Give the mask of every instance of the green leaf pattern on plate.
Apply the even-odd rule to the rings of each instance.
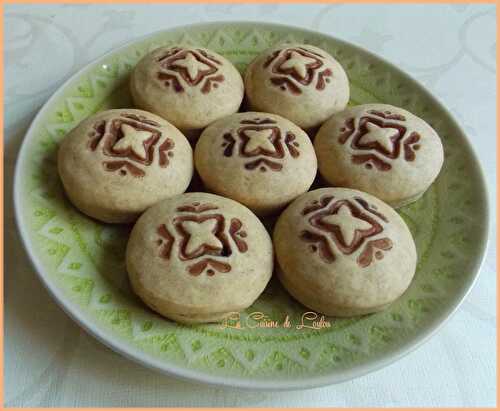
[[[101,327],[112,331],[117,337],[155,356],[158,362],[166,362],[212,374],[231,376],[262,377],[285,376],[298,378],[331,373],[336,370],[364,363],[394,350],[415,338],[442,313],[454,305],[475,274],[473,268],[480,256],[485,222],[484,193],[472,154],[458,127],[422,89],[403,74],[374,56],[325,36],[277,27],[227,24],[218,29],[208,26],[158,33],[110,55],[91,66],[66,87],[62,97],[53,102],[32,135],[22,167],[22,212],[35,253],[53,282],[64,291],[67,298]],[[418,202],[399,210],[415,237],[419,255],[418,267],[414,282],[402,298],[382,313],[353,319],[328,319],[333,327],[319,330],[295,328],[306,309],[292,299],[274,278],[260,299],[242,314],[242,323],[255,311],[265,312],[272,320],[281,321],[289,314],[292,328],[223,329],[218,325],[182,326],[163,319],[145,308],[130,290],[125,270],[124,255],[129,228],[99,224],[76,211],[66,199],[57,175],[56,158],[58,143],[80,120],[100,109],[131,106],[126,80],[132,68],[143,55],[157,46],[181,43],[208,47],[226,56],[241,70],[262,50],[279,42],[305,42],[319,46],[334,55],[347,70],[351,83],[351,104],[383,102],[401,106],[426,119],[441,135],[445,148],[445,164],[438,180]]]

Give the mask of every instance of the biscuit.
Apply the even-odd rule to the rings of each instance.
[[[403,294],[409,285],[415,273],[417,258],[416,248],[410,232],[402,218],[389,206],[371,195],[355,190],[339,188],[323,188],[306,193],[294,201],[279,218],[274,229],[273,239],[278,266],[278,277],[291,295],[308,308],[327,315],[343,317],[370,313],[382,310]]]
[[[372,194],[394,207],[400,207],[415,201],[423,194],[437,177],[442,166],[444,157],[442,143],[437,133],[423,120],[403,109],[384,104],[367,104],[349,108],[332,116],[320,129],[314,140],[314,145],[317,155],[320,174],[331,185],[358,189]]]
[[[146,209],[161,199],[184,192],[190,183],[193,173],[193,158],[191,146],[179,130],[163,119],[153,114],[139,110],[127,109],[115,109],[101,112],[86,119],[73,129],[63,140],[58,152],[58,171],[66,192],[72,203],[85,214],[107,223],[121,223],[132,222]]]
[[[206,187],[211,191],[233,199],[245,205],[260,216],[271,214],[282,208],[295,198],[309,189],[317,173],[317,162],[313,146],[306,133],[287,119],[273,114],[254,112],[246,112],[234,114],[217,121],[204,130],[195,148],[195,166]]]
[[[232,313],[242,311],[251,305],[263,291],[271,277],[273,269],[273,251],[271,239],[263,225],[249,209],[232,200],[208,193],[186,193],[162,201],[145,212],[138,220],[131,233],[126,252],[127,269],[133,290],[150,308],[166,317],[182,323],[216,322],[223,319]]]
[[[323,50],[310,45],[294,44],[288,44],[274,47],[265,51],[253,60],[245,72],[245,90],[251,110],[274,113],[289,119],[300,127],[306,129],[318,126],[333,114],[344,109],[349,101],[349,84],[347,76],[341,65],[330,55]]]
[[[138,107],[156,114],[166,119],[188,135],[197,134],[192,131],[203,128],[217,119],[229,115],[238,111],[244,95],[244,85],[240,74],[234,66],[224,57],[210,50],[198,47],[176,46],[174,47],[162,47],[154,50],[139,61],[131,76],[130,87],[134,103]]]

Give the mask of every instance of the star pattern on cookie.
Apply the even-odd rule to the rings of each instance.
[[[124,136],[113,145],[113,150],[121,153],[126,152],[129,150],[135,154],[138,157],[144,160],[148,159],[147,158],[147,152],[145,142],[152,137],[153,134],[149,131],[139,130],[127,124],[122,124],[120,128]]]
[[[264,129],[260,130],[245,130],[244,135],[249,138],[245,145],[244,149],[245,153],[249,154],[259,149],[272,153],[276,152],[275,146],[271,140],[273,136],[273,130],[269,129]]]
[[[223,245],[216,235],[217,225],[217,221],[214,219],[208,219],[200,222],[196,221],[184,221],[181,226],[188,235],[188,240],[185,249],[186,254],[193,254],[199,250],[204,249],[222,249]]]
[[[198,60],[192,52],[187,52],[184,57],[174,61],[172,67],[178,68],[184,72],[192,82],[195,82],[198,77],[203,74],[212,69],[209,65],[203,62]]]
[[[351,209],[346,205],[342,205],[335,214],[328,215],[321,218],[321,222],[331,225],[337,226],[341,234],[344,244],[351,245],[355,238],[357,232],[363,232],[372,228],[372,224],[353,215]]]
[[[372,143],[376,143],[382,147],[388,152],[393,152],[394,146],[394,138],[399,136],[399,130],[395,128],[387,127],[381,127],[376,124],[371,122],[367,122],[366,125],[368,132],[361,136],[359,143],[365,145]]]
[[[295,51],[291,51],[288,59],[282,63],[280,68],[283,70],[287,70],[292,69],[300,78],[305,79],[307,76],[308,67],[312,64],[316,63],[316,60],[310,57],[305,56]]]

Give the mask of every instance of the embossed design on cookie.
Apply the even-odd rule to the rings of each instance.
[[[147,166],[153,163],[156,150],[158,154],[158,162],[161,168],[166,168],[169,163],[169,157],[173,157],[174,141],[167,137],[159,146],[162,134],[159,128],[160,124],[143,116],[130,113],[122,113],[121,115],[109,120],[100,120],[94,124],[89,136],[88,148],[92,151],[101,149],[103,154],[111,159],[103,162],[104,169],[112,172],[117,171],[123,176],[129,174],[134,177],[144,177]]]
[[[224,82],[224,75],[218,72],[223,63],[202,49],[186,49],[177,47],[168,50],[158,60],[160,70],[158,73],[158,78],[167,88],[172,87],[174,91],[179,93],[184,92],[186,87],[200,87],[200,91],[204,94],[208,94],[213,88],[217,88],[219,83]]]
[[[351,255],[361,250],[356,260],[358,265],[363,268],[368,266],[373,262],[373,258],[379,260],[384,258],[384,251],[390,250],[393,245],[390,238],[381,236],[384,230],[381,221],[387,222],[387,218],[373,207],[369,205],[367,201],[357,197],[353,199],[337,199],[328,195],[314,201],[303,209],[302,214],[307,220],[309,227],[299,235],[302,240],[311,244],[311,250],[317,253],[325,262],[330,263],[336,261],[335,253],[339,252],[345,255]]]
[[[319,91],[323,90],[333,74],[331,68],[325,68],[324,57],[320,54],[301,47],[296,47],[276,51],[269,56],[264,63],[263,68],[269,68],[275,76],[270,78],[271,83],[283,90],[299,96],[302,92],[301,87],[313,86]]]
[[[226,273],[231,271],[231,265],[225,260],[233,254],[233,243],[239,252],[244,253],[249,249],[245,239],[247,234],[243,229],[243,223],[238,218],[232,218],[228,226],[225,215],[217,212],[218,207],[212,204],[195,202],[181,206],[176,209],[179,214],[174,217],[170,224],[173,230],[173,235],[166,224],[161,224],[157,229],[158,238],[157,243],[160,248],[159,255],[168,261],[171,257],[173,249],[177,241],[177,257],[182,261],[192,262],[187,268],[188,273],[194,276],[198,276],[204,272],[209,276],[214,276],[215,272]]]
[[[399,158],[402,150],[405,160],[410,162],[415,160],[416,156],[415,151],[419,149],[420,134],[413,132],[409,132],[405,124],[406,118],[402,115],[388,111],[369,110],[364,114],[356,118],[351,118],[346,120],[343,127],[340,129],[341,133],[338,139],[340,144],[346,144],[350,139],[350,147],[354,152],[351,157],[351,161],[355,164],[364,164],[365,168],[370,169],[374,167],[381,171],[388,171],[392,169],[391,162],[395,159]]]
[[[242,158],[249,159],[244,165],[245,169],[250,170],[259,169],[262,173],[268,170],[279,171],[283,169],[282,159],[285,157],[287,149],[292,158],[296,158],[300,156],[299,144],[296,140],[296,136],[292,132],[286,131],[284,139],[280,129],[274,120],[267,118],[258,118],[242,120],[239,128],[235,131],[236,137],[231,133],[227,133],[223,135],[223,155],[230,158],[235,153]]]

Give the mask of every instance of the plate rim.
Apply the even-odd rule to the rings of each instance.
[[[484,172],[475,149],[461,126],[447,107],[422,84],[412,76],[387,59],[357,45],[322,32],[296,26],[278,23],[247,20],[227,20],[180,25],[154,31],[130,40],[118,47],[112,49],[87,63],[68,78],[57,89],[45,102],[32,121],[23,138],[17,157],[13,182],[15,220],[23,245],[35,272],[52,297],[65,313],[88,333],[112,350],[137,363],[164,374],[192,382],[199,382],[211,385],[258,390],[291,390],[315,388],[343,382],[374,372],[397,361],[420,347],[441,329],[457,311],[469,294],[477,280],[486,257],[486,251],[489,245],[490,208],[488,190]],[[191,369],[171,363],[158,361],[154,356],[121,340],[114,334],[98,324],[85,312],[65,296],[62,290],[49,278],[49,274],[44,271],[40,259],[35,253],[22,214],[22,196],[20,183],[27,150],[35,130],[52,104],[74,80],[101,61],[116,53],[120,53],[132,45],[163,33],[198,28],[224,27],[236,25],[249,28],[287,29],[292,31],[326,38],[365,54],[391,67],[391,69],[417,85],[420,90],[441,110],[446,114],[453,126],[460,130],[478,174],[483,195],[484,226],[481,233],[481,242],[480,256],[472,268],[473,276],[462,288],[462,294],[456,302],[426,324],[415,338],[401,345],[397,348],[363,364],[322,375],[310,377],[280,378],[275,376],[268,378],[239,377],[218,375],[203,371]]]

